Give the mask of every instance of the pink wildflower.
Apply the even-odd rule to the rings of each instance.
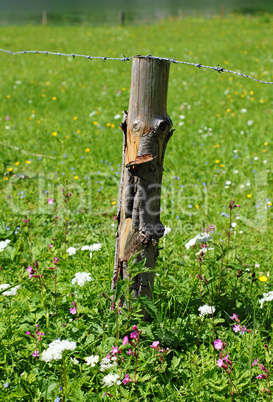
[[[49,248],[52,248],[54,246],[51,244],[50,243]]]
[[[160,342],[159,341],[155,341],[152,343],[153,344],[149,346],[152,348],[157,349],[158,346]]]
[[[37,349],[36,352],[35,350],[33,354],[32,352],[32,355],[33,357],[37,357],[38,359],[39,355],[39,351]]]
[[[59,260],[59,258],[54,258],[53,263],[55,266]]]
[[[119,350],[118,347],[116,347],[112,346],[112,349],[110,353],[114,354],[112,355],[115,356],[118,352],[119,354]]]
[[[49,205],[52,205],[54,201],[54,199],[49,198],[47,201]]]
[[[218,339],[214,341],[214,345],[215,349],[220,350],[221,350],[223,346],[223,342],[219,339]]]
[[[29,267],[28,265],[27,270],[29,273],[29,279],[32,277],[35,272],[35,271],[30,265]]]
[[[126,374],[124,379],[122,381],[124,385],[127,385],[128,382],[132,382],[133,381],[129,378],[129,374]]]
[[[123,339],[123,345],[126,345],[128,341],[128,336],[125,336]]]
[[[132,350],[130,348],[126,353],[129,355],[133,354],[132,353]]]
[[[258,357],[257,360],[256,358],[252,364],[252,367],[256,365],[257,363],[258,365]]]
[[[261,374],[255,377],[258,379],[265,379],[266,377],[266,375],[265,374]]]
[[[240,334],[244,334],[244,333],[246,330],[245,324],[241,329],[240,327]]]
[[[75,313],[76,315],[77,309],[76,304],[74,301],[72,302],[73,306],[74,307],[70,308],[70,313],[74,315]]]
[[[234,319],[237,323],[241,323],[240,322],[238,315],[234,314],[231,316],[230,315],[230,319],[232,319],[233,320]]]
[[[233,328],[234,332],[236,333],[240,331],[241,329],[240,325],[234,325]]]
[[[138,337],[138,333],[139,332],[135,331],[130,334],[130,338],[134,339]]]
[[[132,329],[137,331],[137,325],[134,325],[132,328]]]

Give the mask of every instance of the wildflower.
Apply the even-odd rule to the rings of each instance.
[[[2,292],[3,296],[15,296],[17,292],[17,290],[22,286],[18,285],[14,287],[8,291]],[[0,292],[5,289],[10,288],[11,285],[9,284],[3,284],[1,285],[0,286]]]
[[[58,360],[62,359],[62,353],[66,350],[74,351],[76,348],[76,342],[65,340],[56,339],[56,340],[52,342],[48,345],[48,349],[43,351],[42,353],[41,360],[45,361],[46,362],[50,362],[53,360],[57,361]]]
[[[72,280],[72,284],[77,284],[81,287],[87,282],[93,281],[92,280],[90,273],[83,272],[79,272],[77,273],[76,273],[74,278]]]
[[[120,376],[117,374],[107,374],[102,380],[105,386],[110,387],[115,384],[120,385],[121,383],[120,379],[119,381]]]
[[[49,198],[47,201],[49,205],[52,205],[54,201],[54,199]]]
[[[91,367],[95,367],[96,363],[98,363],[99,359],[99,356],[97,355],[92,355],[90,356],[85,358],[84,360],[86,361],[86,365],[90,365]]]
[[[129,356],[133,353],[131,349],[127,349],[129,350],[126,352]]]
[[[112,355],[115,356],[118,352],[119,354],[119,350],[118,347],[116,347],[112,346],[112,349],[110,353],[114,354]]]
[[[149,346],[152,348],[157,349],[160,342],[159,341],[155,341],[152,343],[153,344]]]
[[[85,152],[90,152],[90,148],[87,148],[86,147]]]
[[[138,337],[138,333],[139,332],[135,331],[131,333],[130,336],[131,339],[136,339]]]
[[[3,386],[5,388],[7,388],[9,385],[9,383],[4,383]]]
[[[164,227],[164,236],[171,232],[172,229],[168,227]]]
[[[101,248],[102,244],[100,243],[96,243],[94,244],[93,244],[89,246],[84,246],[80,249],[83,251],[88,250],[91,252],[95,251],[99,251]]]
[[[76,250],[78,250],[74,247],[71,247],[67,249],[67,253],[71,256],[71,255],[75,255],[76,254]]]
[[[223,342],[219,339],[218,339],[214,341],[214,348],[218,350],[221,350],[223,347]]]
[[[257,360],[256,358],[252,364],[252,367],[256,365],[257,363],[258,365],[258,357]]]
[[[241,328],[240,325],[235,324],[233,327],[233,329],[235,333],[239,332]]]
[[[124,385],[127,385],[128,382],[132,382],[133,381],[129,378],[129,374],[126,374],[124,379],[122,381]]]
[[[109,358],[106,357],[101,360],[100,365],[100,371],[103,372],[107,370],[117,364],[116,363],[116,362],[113,363],[110,358],[110,355]]]
[[[217,363],[216,363],[218,367],[220,367],[227,368],[227,364],[226,366],[225,363],[224,364],[223,359],[221,359],[217,360]]]
[[[37,357],[38,359],[39,355],[39,351],[37,350],[33,352],[32,355],[33,357]]]
[[[128,341],[128,336],[125,336],[123,339],[123,345],[126,345]]]
[[[4,241],[0,241],[0,252],[1,252],[7,247],[10,242],[10,240],[8,239]]]
[[[204,234],[199,234],[192,239],[188,241],[185,245],[185,246],[188,250],[191,246],[193,246],[198,242],[203,243],[207,243],[207,242],[212,240],[212,237],[207,233],[202,233]]]
[[[77,309],[76,304],[74,301],[72,302],[73,306],[74,307],[70,308],[70,313],[73,314],[73,315],[77,313]]]
[[[263,298],[259,300],[260,306],[261,304],[261,308],[263,307],[263,303],[266,301],[272,301],[273,299],[273,291],[269,291],[271,292],[265,293],[263,294]]]
[[[55,402],[60,402],[60,398],[58,397],[56,397],[54,401]]]
[[[258,379],[265,379],[266,377],[266,375],[265,374],[261,374],[255,377]]]
[[[31,161],[28,160],[24,163],[28,164],[31,164]]]
[[[60,259],[55,257],[53,260],[53,264],[56,265],[57,265],[57,263],[59,260]]]
[[[79,359],[78,361],[75,357],[71,357],[71,361],[75,364],[79,364]]]
[[[198,309],[200,313],[199,315],[200,317],[204,316],[208,314],[213,314],[215,311],[215,307],[207,305],[202,305],[204,306],[200,306]]]
[[[267,281],[267,277],[264,275],[260,276],[259,275],[259,280],[262,282],[266,282]]]
[[[233,313],[232,317],[231,315],[230,318],[230,319],[234,320],[233,319],[238,323],[240,323],[240,321],[238,315],[237,315]]]

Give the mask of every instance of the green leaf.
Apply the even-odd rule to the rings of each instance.
[[[139,301],[141,305],[148,313],[151,317],[153,319],[157,321],[158,323],[159,319],[158,312],[156,306],[148,296],[140,295],[138,298]]]
[[[118,280],[116,287],[115,301],[119,300],[122,295],[125,291],[125,290],[128,285],[125,281],[126,280],[121,280]]]

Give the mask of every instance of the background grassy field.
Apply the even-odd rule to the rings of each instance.
[[[80,332],[84,351],[101,353],[111,347],[117,328],[107,301],[101,296],[102,292],[109,293],[113,264],[115,233],[114,223],[121,165],[122,133],[119,127],[123,110],[128,108],[131,63],[90,61],[84,59],[34,55],[12,56],[0,53],[0,131],[1,214],[0,240],[11,239],[11,245],[0,255],[1,283],[14,284],[27,279],[26,267],[37,259],[43,270],[50,264],[53,256],[61,259],[58,320],[46,318],[49,308],[31,281],[24,282],[17,298],[11,304],[3,295],[1,324],[2,338],[1,362],[4,373],[2,382],[10,386],[1,391],[3,400],[54,400],[59,386],[55,369],[41,368],[40,362],[31,357],[33,347],[25,334],[26,329],[39,323],[46,334],[42,349],[57,336],[77,340]],[[185,242],[211,224],[215,227],[213,242],[227,246],[229,226],[228,207],[231,198],[242,207],[235,210],[232,220],[236,225],[231,234],[231,244],[237,248],[228,258],[234,265],[226,271],[225,290],[217,299],[220,267],[215,261],[204,268],[210,280],[216,314],[219,320],[218,337],[226,336],[237,362],[235,366],[237,385],[242,383],[240,400],[262,400],[256,378],[252,379],[249,349],[251,344],[251,357],[263,352],[262,346],[265,338],[269,343],[272,326],[270,311],[261,310],[257,299],[272,289],[272,170],[271,145],[273,87],[232,75],[172,64],[170,75],[168,101],[168,112],[176,130],[169,144],[165,158],[162,197],[162,222],[173,230],[164,239],[164,248],[159,255],[154,300],[159,320],[142,326],[145,342],[158,339],[164,346],[171,348],[173,373],[167,384],[158,377],[148,394],[142,393],[142,400],[225,400],[230,391],[219,368],[206,362],[213,358],[211,322],[202,325],[202,348],[197,349],[198,307],[200,303],[196,275],[199,271],[198,260],[184,246]],[[126,27],[0,27],[1,48],[12,50],[41,50],[115,57],[149,54],[222,67],[250,74],[257,78],[272,82],[272,41],[273,25],[270,17],[239,17],[217,18],[207,20],[192,18],[181,21],[171,18],[152,25]],[[88,298],[80,290],[78,302],[82,320],[64,326],[69,320],[69,307],[73,298],[64,295],[72,291],[70,285],[73,275],[79,271],[90,272],[94,279]],[[67,400],[101,400],[99,373],[66,391]],[[254,331],[246,343],[237,340],[230,327],[230,313],[237,312]],[[92,243],[103,243],[102,250],[92,256],[67,256],[66,249],[71,246],[79,247]],[[254,282],[255,291],[252,295],[251,275],[255,272],[256,277],[266,275],[267,282]],[[238,269],[250,269],[250,274],[245,273],[234,295]],[[35,380],[23,383],[21,372],[32,373]],[[74,193],[67,205],[62,198],[63,190]],[[70,374],[73,380],[83,375],[73,368]],[[31,234],[22,219],[30,218]],[[135,394],[129,393],[124,400],[134,400]],[[230,311],[231,297],[234,304],[234,311]],[[55,200],[51,206],[46,201],[50,198]],[[247,371],[247,379],[239,377]],[[46,371],[51,380],[45,381]]]

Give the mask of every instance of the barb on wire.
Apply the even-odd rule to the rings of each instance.
[[[28,50],[13,52],[9,50],[1,49],[0,48],[0,52],[7,53],[11,55],[28,54],[45,54],[47,57],[48,55],[59,56],[71,57],[74,59],[78,57],[86,58],[88,60],[92,60],[113,61],[117,61],[126,62],[132,60],[134,57],[150,59],[155,59],[167,61],[171,63],[178,64],[183,64],[187,65],[194,66],[200,69],[203,68],[209,69],[213,71],[217,71],[219,73],[227,73],[234,74],[241,77],[248,78],[254,81],[265,84],[273,84],[273,82],[266,81],[260,80],[249,75],[234,71],[230,70],[226,70],[218,65],[212,66],[203,65],[200,63],[195,63],[183,61],[179,61],[174,58],[157,57],[152,55],[142,56],[140,55],[128,57],[124,56],[120,58],[107,57],[97,56],[84,55],[72,53],[73,54],[68,54],[57,52],[42,51]]]

